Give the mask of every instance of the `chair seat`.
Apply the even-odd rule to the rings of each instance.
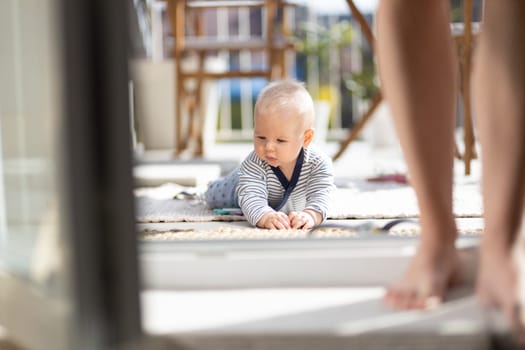
[[[262,38],[234,39],[230,38],[226,39],[219,39],[212,37],[187,37],[185,39],[184,46],[186,50],[202,51],[229,50],[227,51],[244,50],[256,51],[268,49],[268,43],[266,39]],[[275,39],[272,44],[271,49],[274,50],[282,50],[293,47],[292,41],[280,39]]]

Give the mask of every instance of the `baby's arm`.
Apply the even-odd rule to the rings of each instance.
[[[255,226],[263,228],[270,228],[270,225],[276,225],[275,219],[267,220],[271,218],[269,214],[276,214],[274,209],[268,205],[268,197],[266,171],[261,161],[256,156],[253,151],[240,166],[239,177],[239,181],[237,187],[238,202],[248,222]]]
[[[306,206],[303,212],[306,212],[313,216],[314,224],[315,225],[321,224],[325,219],[331,202],[331,193],[335,187],[334,182],[334,178],[332,164],[330,159],[326,157],[318,158],[318,162],[313,166],[309,175],[306,187]]]
[[[321,223],[323,220],[322,214],[314,210],[310,209],[305,209],[304,211],[296,212],[290,212],[288,216],[290,220],[291,228],[296,228],[309,229]]]

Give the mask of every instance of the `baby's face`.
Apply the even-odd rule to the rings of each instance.
[[[305,130],[303,118],[297,113],[288,110],[286,111],[271,112],[263,111],[258,112],[255,118],[254,135],[254,148],[257,155],[271,165],[283,169],[293,169],[298,155],[305,142]]]

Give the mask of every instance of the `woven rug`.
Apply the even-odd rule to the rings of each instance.
[[[413,237],[419,235],[419,226],[414,224],[407,223],[398,225],[386,232],[369,233],[365,234],[355,230],[349,224],[348,228],[330,227],[320,228],[310,235],[308,230],[295,229],[283,230],[270,230],[251,227],[245,227],[219,226],[215,229],[211,230],[185,229],[175,230],[152,230],[146,229],[141,232],[142,240],[152,241],[217,240],[231,240],[248,239],[252,240],[285,239],[308,239],[313,238],[317,239],[354,238],[360,238],[364,236],[373,236],[378,237],[387,235],[391,236],[406,237]],[[465,236],[472,235],[480,235],[482,232],[482,228],[473,226],[469,228],[462,228],[458,229],[458,234]]]
[[[332,208],[328,215],[328,219],[388,219],[418,217],[419,215],[416,198],[412,187],[406,185],[394,183],[370,183],[363,180],[355,180],[345,184],[334,191]],[[173,184],[166,184],[155,188],[143,188],[135,190],[136,204],[136,220],[140,223],[171,222],[200,222],[223,221],[245,221],[244,216],[234,215],[219,215],[208,209],[203,201],[198,199],[204,189],[183,187]],[[454,187],[453,200],[454,212],[457,218],[482,217],[482,205],[479,182],[459,184]],[[183,199],[186,197],[194,197],[189,199]]]

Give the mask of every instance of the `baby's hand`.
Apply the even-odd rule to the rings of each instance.
[[[266,214],[261,218],[257,224],[258,227],[269,229],[290,229],[290,221],[287,215],[281,212],[271,212]]]
[[[290,220],[291,226],[292,228],[296,228],[309,229],[315,226],[315,221],[313,217],[309,212],[302,211],[300,212],[290,212],[288,216]]]

